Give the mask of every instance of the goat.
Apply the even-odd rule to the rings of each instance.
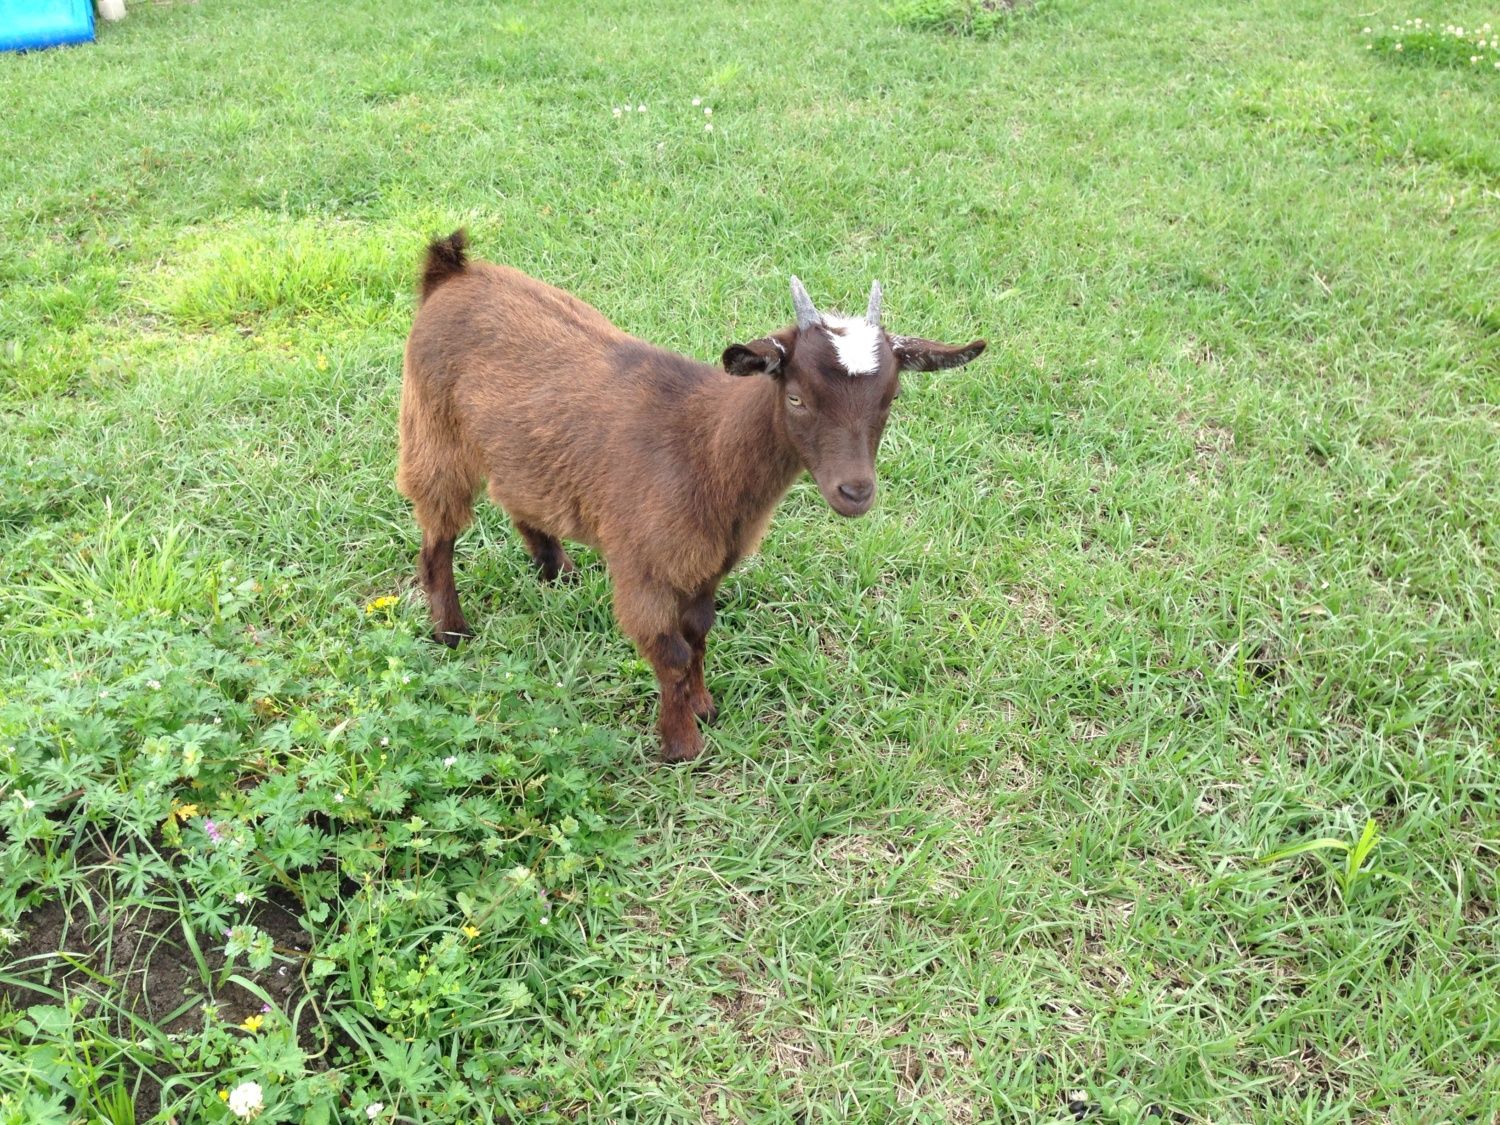
[[[824,317],[795,277],[791,278],[796,325],[726,349],[718,368],[666,351],[624,333],[590,305],[509,267],[468,260],[463,230],[429,244],[421,276],[419,305],[405,350],[400,412],[398,485],[423,532],[418,575],[429,601],[435,638],[451,646],[472,634],[460,606],[452,570],[455,539],[472,519],[473,499],[481,482],[513,520],[541,576],[550,582],[574,567],[560,540],[577,541],[601,551],[613,579],[615,618],[654,669],[660,692],[658,729],[665,761],[691,761],[704,747],[696,720],[712,721],[718,711],[704,681],[704,658],[719,583],[740,558],[755,551],[776,505],[803,469],[810,471],[828,505],[846,517],[862,516],[875,501],[874,459],[903,370],[927,371],[967,364],[985,349],[983,339],[960,347],[886,333],[880,322],[881,288],[874,284],[865,318]]]

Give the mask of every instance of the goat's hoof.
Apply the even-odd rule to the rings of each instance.
[[[560,552],[558,559],[533,559],[542,581],[551,584],[567,578],[575,572],[576,568],[570,557],[565,553]]]
[[[705,747],[702,738],[695,735],[692,739],[664,740],[662,744],[662,762],[673,764],[689,762],[697,758]]]
[[[467,623],[456,628],[448,630],[434,630],[434,640],[450,648],[457,648],[462,641],[472,637],[473,633]]]

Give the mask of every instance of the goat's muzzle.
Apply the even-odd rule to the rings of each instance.
[[[867,512],[873,504],[876,491],[875,480],[868,478],[841,481],[830,488],[819,488],[828,504],[839,514],[851,518],[861,516]]]

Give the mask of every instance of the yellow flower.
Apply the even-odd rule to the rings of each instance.
[[[179,822],[185,824],[192,818],[200,815],[199,805],[193,804],[183,804],[174,800],[163,825],[164,828],[168,828]]]
[[[222,1101],[228,1102],[229,1092],[227,1088],[222,1088],[218,1091],[218,1095]]]
[[[325,354],[317,354],[315,366],[317,370],[321,372],[327,371],[329,366],[329,362]]]
[[[480,930],[471,924],[467,924],[462,927],[462,932],[471,939],[477,938],[480,934]]]
[[[253,1033],[258,1032],[264,1021],[264,1016],[259,1014],[249,1016],[243,1021],[241,1025],[244,1029]]]
[[[384,595],[374,599],[365,605],[365,611],[367,615],[394,607],[399,601],[399,595]]]

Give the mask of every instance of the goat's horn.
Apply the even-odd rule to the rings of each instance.
[[[881,318],[882,289],[878,280],[873,280],[870,294],[866,317],[867,323],[879,327]]]
[[[822,317],[813,304],[802,283],[796,276],[791,276],[791,291],[798,329],[805,329],[813,327],[822,322]]]

